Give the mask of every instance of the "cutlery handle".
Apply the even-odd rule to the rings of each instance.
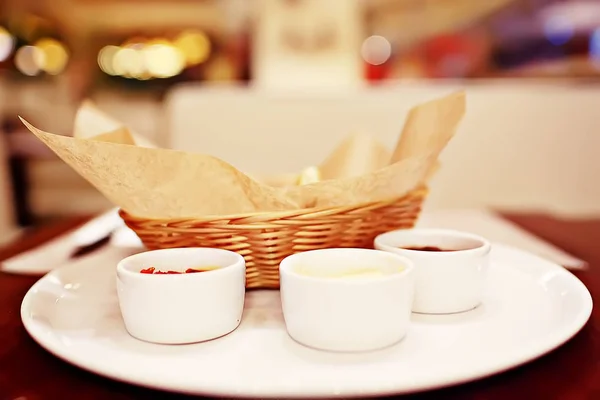
[[[89,244],[77,247],[70,255],[70,259],[75,259],[91,253],[105,246],[109,243],[111,238],[111,233]]]

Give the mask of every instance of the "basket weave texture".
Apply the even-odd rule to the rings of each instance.
[[[427,192],[425,188],[414,191],[403,197],[387,201],[350,206],[329,208],[315,208],[278,212],[247,214],[188,219],[173,219],[169,220],[140,218],[132,216],[121,210],[120,214],[126,225],[136,233],[148,249],[159,249],[181,247],[213,247],[234,251],[244,256],[246,263],[246,284],[248,288],[279,288],[279,264],[285,257],[298,252],[318,249],[340,247],[372,248],[375,236],[387,231],[413,227],[418,217]]]

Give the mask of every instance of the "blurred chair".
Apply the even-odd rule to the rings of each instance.
[[[16,220],[16,215],[13,200],[13,192],[11,182],[12,182],[10,170],[9,157],[9,152],[6,145],[6,136],[0,127],[0,244],[5,243],[12,239],[18,231]]]
[[[4,77],[0,76],[0,110],[3,112],[0,115],[0,245],[9,241],[14,238],[15,234],[18,233],[17,220],[13,200],[13,196],[12,183],[9,159],[10,155],[7,144],[7,138],[5,134],[5,121],[6,105],[10,104],[9,99],[9,87]]]
[[[468,110],[459,132],[442,155],[443,166],[433,182],[428,206],[434,208],[490,208],[528,211],[535,210],[560,212],[580,215],[600,212],[600,187],[596,176],[600,170],[600,135],[596,132],[600,123],[600,87],[572,84],[554,85],[505,80],[489,82],[470,82],[464,86],[430,83],[379,87],[327,94],[321,93],[271,93],[243,87],[204,87],[200,85],[188,85],[175,88],[166,99],[166,115],[170,147],[215,155],[247,172],[262,174],[298,171],[306,166],[317,164],[349,133],[360,132],[371,134],[388,146],[394,146],[409,108],[418,103],[463,87],[468,95]]]

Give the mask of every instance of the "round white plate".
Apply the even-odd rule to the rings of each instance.
[[[592,300],[587,288],[575,277],[560,266],[511,248],[494,246],[489,288],[483,305],[470,312],[446,316],[413,315],[411,330],[401,343],[381,351],[361,354],[327,353],[303,347],[290,339],[285,330],[277,291],[253,291],[248,293],[242,325],[228,336],[207,343],[173,346],[152,344],[139,341],[129,336],[122,322],[115,290],[115,260],[85,265],[79,264],[58,269],[45,276],[32,287],[23,300],[21,313],[25,328],[38,343],[57,356],[84,369],[118,380],[160,389],[204,395],[290,398],[294,397],[365,396],[407,393],[457,384],[503,371],[538,357],[564,343],[582,328],[591,314]]]

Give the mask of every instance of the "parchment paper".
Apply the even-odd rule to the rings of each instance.
[[[83,104],[77,116],[74,137],[58,135],[42,131],[22,119],[27,128],[76,171],[93,185],[113,203],[133,215],[146,218],[173,219],[299,209],[309,207],[328,207],[384,200],[402,196],[426,182],[437,167],[438,156],[453,136],[465,111],[465,94],[460,92],[416,106],[410,111],[396,148],[391,153],[367,136],[354,135],[340,145],[319,167],[321,181],[300,185],[282,180],[276,185],[267,184],[268,180],[254,179],[218,158],[208,155],[156,148],[117,122],[102,114],[89,101]]]

